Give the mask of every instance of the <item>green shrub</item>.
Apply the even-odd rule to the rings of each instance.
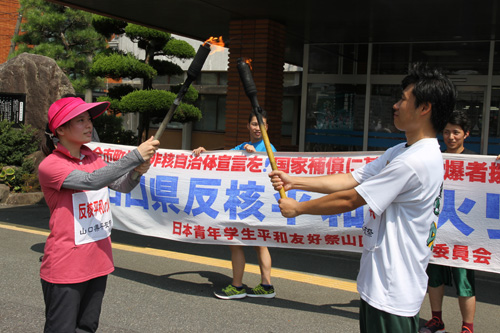
[[[176,94],[170,91],[158,90],[137,90],[123,97],[120,103],[120,109],[125,112],[149,112],[150,119],[154,123],[160,123],[168,112],[176,97]],[[180,104],[172,116],[172,121],[184,123],[191,121],[199,121],[202,117],[201,111],[195,106],[184,103],[180,103]],[[189,90],[187,94],[193,99],[195,94],[197,97],[197,92],[194,88]]]
[[[94,119],[93,123],[98,134],[101,142],[110,143],[120,144],[125,145],[135,145],[137,141],[137,137],[133,131],[128,130],[124,130],[122,126],[123,118],[104,114]]]
[[[183,97],[182,101],[186,103],[193,104],[198,100],[198,96],[199,94],[197,90],[192,86],[190,84],[187,91]],[[171,91],[177,95],[182,87],[183,83],[175,86],[171,86]]]
[[[14,187],[10,184],[13,183],[15,180],[15,172],[16,170],[14,168],[10,167],[3,168],[3,165],[0,169],[1,169],[0,174],[0,183],[4,183],[5,184],[11,188]]]
[[[3,183],[9,187],[11,191],[16,192],[24,192],[22,193],[40,191],[40,186],[37,175],[35,173],[34,160],[31,158],[25,158],[21,166],[17,166],[4,168],[3,167],[0,173],[0,183]]]
[[[10,190],[16,192],[24,192],[39,191],[40,187],[36,173],[35,175],[34,161],[26,157],[39,149],[40,142],[35,135],[36,131],[29,125],[22,125],[18,128],[14,127],[14,123],[6,121],[0,121],[0,168],[0,182],[9,186]],[[3,168],[3,166],[8,166],[8,168]]]
[[[20,184],[19,184],[21,192],[25,193],[30,192],[38,192],[42,190],[39,183],[38,176],[35,172],[34,159],[26,158],[23,163],[20,169],[18,169],[18,176],[20,180]]]
[[[5,165],[22,166],[25,156],[29,155],[38,150],[40,142],[35,135],[35,131],[30,125],[23,125],[19,128],[13,127],[14,123],[5,120],[0,122],[0,163]]]

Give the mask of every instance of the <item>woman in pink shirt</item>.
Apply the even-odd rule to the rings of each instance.
[[[109,106],[109,102],[87,103],[76,97],[65,97],[53,103],[49,109],[46,139],[42,149],[47,156],[39,166],[39,180],[51,214],[49,225],[51,230],[45,245],[40,274],[46,309],[45,332],[73,332],[78,331],[93,332],[97,331],[102,301],[106,286],[107,277],[114,269],[110,236],[112,225],[109,201],[108,188],[121,192],[129,192],[140,182],[140,177],[132,178],[134,171],[142,175],[150,168],[149,160],[158,148],[160,142],[151,138],[119,160],[109,165],[84,144],[91,141],[93,130],[92,120],[103,113]]]

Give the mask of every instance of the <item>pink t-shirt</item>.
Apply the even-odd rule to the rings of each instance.
[[[51,231],[45,245],[44,254],[39,276],[48,283],[65,284],[80,283],[91,279],[109,274],[114,270],[110,237],[98,241],[80,245],[75,245],[73,206],[72,194],[83,191],[62,188],[62,184],[68,175],[75,169],[90,172],[106,166],[106,163],[86,146],[82,146],[81,154],[85,156],[81,159],[72,157],[67,149],[59,144],[57,149],[43,160],[39,166],[39,181],[51,214],[49,225]]]

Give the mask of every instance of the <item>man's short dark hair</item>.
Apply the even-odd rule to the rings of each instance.
[[[454,110],[451,115],[448,121],[449,124],[460,126],[465,133],[470,132],[471,127],[471,123],[469,118],[465,110]]]
[[[267,112],[265,110],[261,110],[261,114],[262,118],[267,120]],[[248,120],[248,124],[249,123],[253,120],[251,119],[256,115],[252,112],[250,112]]]
[[[442,131],[446,125],[455,105],[456,99],[456,90],[454,85],[449,78],[437,69],[432,69],[420,63],[416,63],[411,68],[408,75],[404,78],[401,85],[403,90],[410,85],[414,85],[413,91],[416,101],[415,106],[417,107],[424,103],[429,103],[432,105],[431,118],[431,122],[434,128],[438,133]]]

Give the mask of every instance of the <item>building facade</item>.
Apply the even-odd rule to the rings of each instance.
[[[500,9],[496,0],[477,2],[467,0],[409,3],[396,6],[385,1],[331,2],[320,5],[316,2],[300,2],[301,6],[287,6],[281,1],[271,1],[272,6],[260,6],[229,1],[213,3],[209,1],[194,1],[198,9],[208,15],[164,15],[178,12],[172,9],[183,6],[183,1],[173,1],[166,4],[145,0],[144,6],[137,8],[131,0],[126,0],[119,6],[106,6],[101,2],[76,0],[50,1],[144,24],[161,29],[193,37],[195,50],[201,42],[196,40],[207,34],[230,36],[232,45],[220,56],[209,56],[199,79],[194,84],[200,93],[199,106],[203,113],[203,120],[181,131],[178,124],[171,124],[168,148],[188,148],[210,144],[209,149],[227,148],[245,135],[243,120],[251,109],[240,92],[232,93],[238,83],[234,78],[234,45],[239,42],[243,49],[256,42],[270,44],[273,40],[286,42],[276,57],[284,57],[283,88],[273,95],[282,95],[281,110],[274,110],[271,125],[271,138],[280,150],[319,151],[341,151],[382,150],[404,140],[404,134],[395,129],[392,122],[392,106],[400,96],[399,84],[413,62],[423,62],[442,69],[451,77],[458,90],[457,108],[466,110],[473,124],[471,135],[465,142],[466,147],[481,154],[496,155],[500,153],[500,56],[496,39],[500,27],[497,23]],[[185,77],[157,77],[154,86],[162,90],[184,81]],[[262,61],[257,68],[271,67],[282,68],[281,63],[276,64],[272,55]],[[262,20],[253,17],[264,17],[268,26],[278,28],[261,32],[257,29]],[[263,100],[268,98],[267,90],[276,88],[276,83],[258,91]],[[250,35],[250,42],[239,38],[245,34]],[[254,77],[273,76],[267,72]],[[358,7],[363,5],[367,8],[361,13]],[[180,65],[187,69],[189,61]]]
[[[466,110],[472,123],[471,135],[465,142],[466,147],[478,153],[496,155],[500,153],[500,125],[499,118],[500,96],[500,55],[495,49],[497,42],[489,41],[449,42],[339,44],[305,45],[303,70],[300,133],[300,150],[309,151],[339,151],[384,150],[393,145],[404,140],[404,134],[393,127],[392,106],[399,98],[401,91],[399,84],[407,72],[411,63],[420,62],[440,68],[451,78],[458,90],[458,98],[456,108]]]

